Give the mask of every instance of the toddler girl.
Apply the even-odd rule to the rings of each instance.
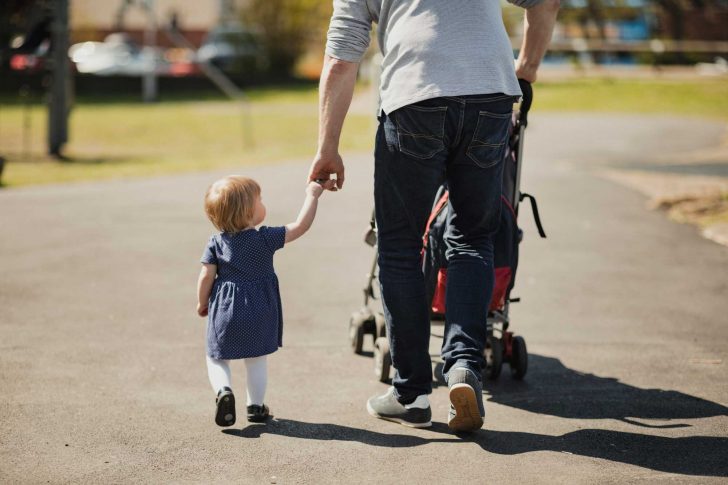
[[[205,209],[207,216],[220,233],[211,237],[201,259],[203,265],[198,282],[198,300],[197,311],[200,316],[208,316],[207,335],[207,360],[208,374],[213,390],[217,393],[215,422],[221,426],[231,426],[236,420],[235,404],[228,361],[232,359],[244,359],[247,373],[247,420],[253,422],[263,422],[269,415],[269,409],[264,403],[267,380],[266,356],[276,351],[282,344],[282,312],[278,282],[273,266],[273,255],[279,249],[303,235],[310,228],[315,216],[318,199],[325,189],[333,188],[335,181],[326,181],[323,185],[312,181],[307,187],[303,206],[296,221],[285,226],[256,228],[266,217],[266,209],[262,202],[260,187],[254,180],[240,176],[228,176],[212,184],[205,195]]]

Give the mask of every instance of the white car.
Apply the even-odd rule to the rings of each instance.
[[[141,76],[153,71],[159,74],[166,72],[167,67],[159,49],[154,48],[140,47],[131,40],[128,35],[121,33],[114,33],[107,36],[103,42],[85,42],[72,45],[69,49],[69,56],[76,66],[77,72],[106,76],[118,75],[135,76]]]

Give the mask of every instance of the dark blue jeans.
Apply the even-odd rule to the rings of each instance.
[[[500,199],[504,149],[507,141],[514,96],[499,94],[436,98],[413,104],[380,116],[375,148],[375,206],[378,229],[379,277],[395,375],[393,383],[399,401],[404,402],[432,391],[432,371],[429,351],[430,315],[422,269],[423,235],[437,189],[446,181],[450,192],[450,209],[445,237],[448,271],[445,332],[442,350],[445,377],[453,366],[467,366],[479,376],[484,363],[483,350],[486,339],[486,319],[494,282],[492,237],[500,219]]]

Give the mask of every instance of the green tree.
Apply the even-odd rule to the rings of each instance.
[[[706,8],[708,3],[706,0],[654,0],[654,4],[664,11],[670,20],[670,37],[674,40],[683,40],[685,33],[685,15],[687,10],[694,9],[701,10]]]
[[[324,37],[332,9],[332,3],[319,0],[250,0],[242,12],[243,22],[260,32],[260,38],[268,59],[270,72],[275,75],[286,75],[290,74],[296,62],[312,44],[320,44],[320,39]]]

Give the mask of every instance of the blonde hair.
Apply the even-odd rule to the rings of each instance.
[[[204,201],[205,211],[209,219],[217,229],[223,232],[232,233],[237,233],[249,227],[253,219],[256,199],[260,196],[261,190],[257,182],[247,177],[233,175],[221,179],[213,183],[206,192]]]

